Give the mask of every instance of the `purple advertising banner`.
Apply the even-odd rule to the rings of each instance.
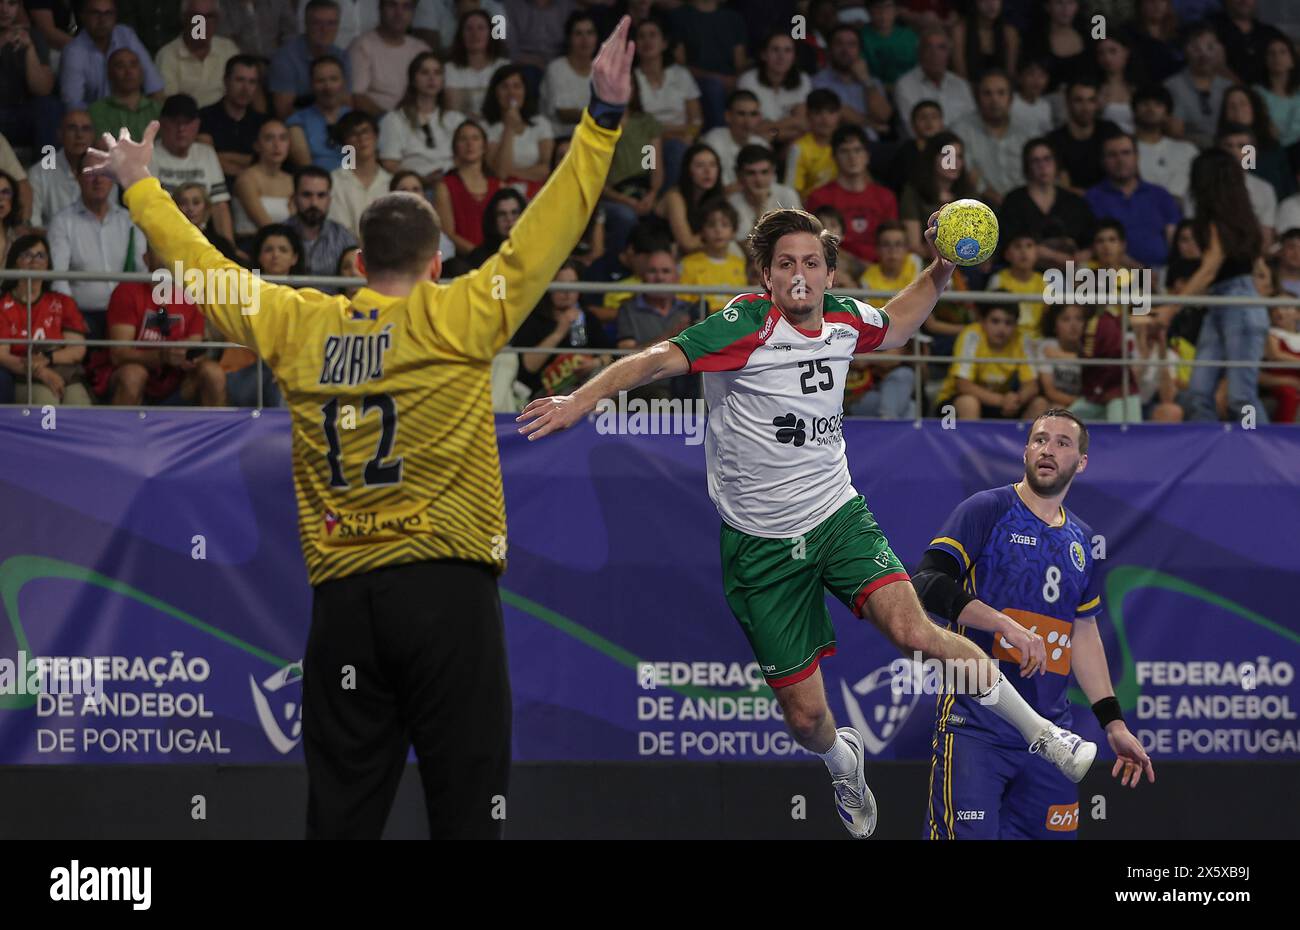
[[[1,409],[0,550],[0,764],[277,762],[301,760],[301,666],[312,597],[301,558],[290,470],[288,412],[60,410]],[[497,421],[509,521],[507,570],[501,580],[515,704],[514,751],[517,760],[773,760],[803,753],[790,739],[721,591],[718,518],[708,496],[698,431],[635,435],[633,422],[611,435],[597,420],[537,443],[526,443],[504,416]],[[1093,553],[1104,575],[1100,629],[1128,724],[1157,759],[1300,759],[1296,665],[1300,663],[1300,548],[1300,428],[1094,427],[1088,468],[1076,481],[1066,505],[1094,528]],[[970,493],[1019,479],[1025,432],[1016,424],[847,422],[843,430],[853,477],[902,560],[913,568],[948,513]],[[897,653],[877,632],[831,599],[839,652],[821,665],[836,720],[856,726],[877,759],[928,759],[936,698],[891,688]],[[1075,729],[1094,740],[1101,734],[1076,687]]]

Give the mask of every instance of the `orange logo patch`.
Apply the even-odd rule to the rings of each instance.
[[[1047,830],[1055,832],[1071,832],[1077,830],[1079,819],[1079,804],[1076,802],[1069,805],[1053,805],[1048,808],[1045,826]]]
[[[1072,623],[1032,612],[1008,608],[1002,611],[1029,630],[1043,637],[1045,641],[1048,671],[1055,674],[1068,675],[1071,669]],[[1020,664],[1022,658],[1019,650],[1012,647],[1008,641],[999,636],[994,640],[992,653],[995,658]]]

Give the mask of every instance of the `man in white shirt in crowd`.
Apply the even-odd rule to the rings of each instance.
[[[1138,141],[1140,175],[1146,180],[1165,188],[1187,208],[1191,163],[1199,153],[1197,148],[1189,142],[1169,137],[1166,132],[1173,105],[1172,97],[1167,88],[1159,84],[1150,84],[1137,89],[1132,100],[1136,137]]]
[[[407,72],[410,64],[420,53],[430,51],[427,43],[408,34],[414,17],[415,0],[380,0],[380,22],[377,28],[365,33],[352,42],[348,50],[352,73],[353,107],[377,117],[396,107],[407,87]]]
[[[224,93],[224,74],[227,61],[239,53],[239,46],[230,39],[217,34],[220,19],[219,0],[186,0],[182,8],[181,34],[158,50],[157,66],[162,75],[166,95],[186,94],[194,98],[201,108],[219,101]]]
[[[745,145],[736,158],[736,172],[740,186],[739,190],[729,195],[728,201],[736,209],[739,221],[736,230],[736,239],[742,243],[746,241],[757,219],[769,211],[778,208],[802,208],[802,200],[792,187],[776,182],[776,158],[771,149],[760,145]]]
[[[82,160],[86,151],[95,141],[93,124],[89,113],[83,109],[65,112],[60,125],[61,148],[50,156],[45,156],[31,167],[29,177],[33,193],[31,226],[43,227],[61,210],[81,197],[79,177]]]
[[[1012,89],[1009,77],[1000,69],[990,69],[981,75],[978,86],[978,110],[954,122],[950,127],[965,143],[966,165],[978,173],[979,198],[997,208],[1007,193],[1023,184],[1022,154],[1024,145],[1030,138],[1023,130],[1012,125],[1010,119]]]
[[[163,187],[170,192],[186,183],[196,182],[205,185],[212,205],[212,220],[215,231],[230,241],[234,241],[230,196],[219,159],[213,147],[197,141],[200,124],[198,105],[192,97],[182,94],[169,97],[164,103],[160,121],[161,125],[150,166],[151,173],[160,180]]]
[[[143,272],[148,270],[144,258],[146,243],[143,233],[133,225],[128,210],[118,204],[113,181],[105,175],[89,175],[78,173],[77,178],[80,194],[77,200],[55,214],[49,222],[48,233],[52,271]],[[56,281],[51,290],[71,295],[86,318],[93,338],[103,333],[105,312],[116,281]]]
[[[894,86],[894,98],[899,113],[911,114],[914,106],[922,100],[935,100],[941,105],[946,121],[951,125],[976,109],[970,86],[967,81],[949,70],[951,54],[951,40],[940,26],[923,31],[918,48],[918,65],[901,76]],[[904,126],[901,130],[910,134],[910,127]]]
[[[739,190],[736,174],[735,163],[741,149],[749,145],[766,146],[766,140],[756,132],[762,118],[758,99],[752,92],[745,90],[736,90],[728,97],[725,115],[725,126],[716,127],[703,134],[699,141],[710,146],[718,155],[721,166],[721,181],[729,194]]]

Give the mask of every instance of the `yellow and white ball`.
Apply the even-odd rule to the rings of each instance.
[[[943,206],[939,211],[935,244],[937,250],[942,257],[961,266],[974,266],[986,261],[995,251],[998,243],[999,229],[997,218],[992,209],[982,202],[974,199],[961,199]]]

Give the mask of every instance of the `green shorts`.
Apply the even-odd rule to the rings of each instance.
[[[835,653],[836,641],[825,597],[826,589],[859,616],[863,616],[867,598],[881,586],[910,579],[861,497],[857,496],[801,538],[780,539],[752,536],[723,523],[720,536],[725,596],[750,643],[769,686],[782,687],[801,681],[815,671],[822,656]]]

